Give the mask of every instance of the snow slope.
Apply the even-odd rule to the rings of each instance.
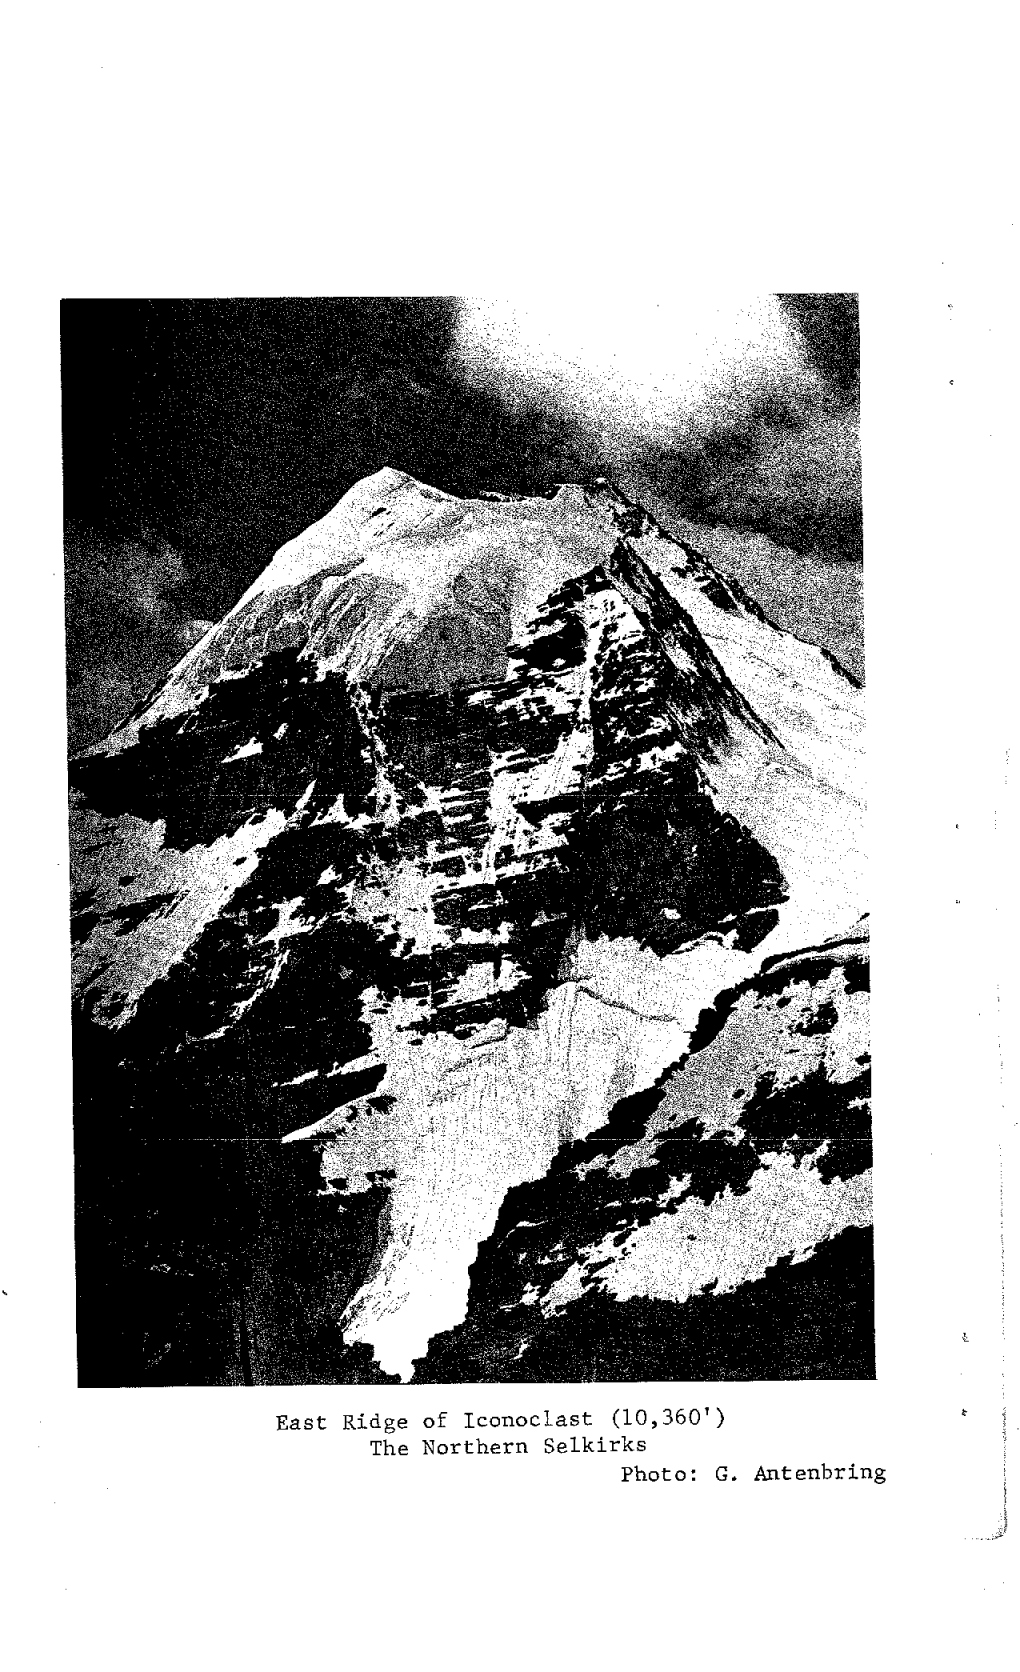
[[[366,1347],[383,1373],[408,1378],[433,1339],[467,1317],[471,1266],[511,1192],[546,1177],[564,1146],[582,1141],[684,1058],[705,1008],[773,960],[843,933],[864,911],[862,693],[824,654],[771,626],[735,585],[605,484],[537,499],[461,501],[388,470],[357,484],[330,514],[283,549],[233,610],[188,653],[150,703],[73,767],[78,1004],[93,1026],[112,1031],[136,1118],[157,1123],[231,1099],[230,1120],[320,1156],[321,1190],[344,1213],[378,1190],[386,1195],[374,1253],[333,1313],[347,1347]],[[754,1189],[805,1231],[780,1230],[752,1258],[740,1216],[690,1233],[704,1250],[726,1242],[725,1281],[750,1282],[784,1252],[867,1220],[857,1186],[836,1205],[788,1161]],[[630,1241],[614,1256],[600,1243],[576,1250],[576,1272],[613,1259],[607,1294],[683,1293],[669,1242]]]

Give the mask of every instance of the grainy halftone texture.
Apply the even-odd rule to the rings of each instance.
[[[67,302],[61,311],[70,751],[97,741],[173,666],[196,623],[220,620],[264,568],[278,547],[331,509],[356,481],[383,467],[398,468],[455,494],[544,492],[557,482],[589,482],[606,474],[671,518],[758,532],[811,565],[861,559],[856,304],[852,296],[744,299],[714,306],[681,297],[657,305],[616,300],[567,306],[460,303],[452,298],[333,298],[254,301]],[[816,585],[808,635],[861,669],[860,635],[828,576]],[[759,567],[770,591],[792,593],[790,562],[765,546]]]
[[[72,763],[80,1377],[87,1384],[853,1376],[872,1375],[862,691],[829,655],[772,624],[743,586],[605,482],[529,497],[461,498],[388,469],[359,481],[327,515],[293,540],[112,736]]]

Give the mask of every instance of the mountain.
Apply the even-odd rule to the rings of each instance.
[[[739,586],[606,483],[534,499],[457,500],[388,469],[356,485],[327,516],[281,550],[256,583],[117,732],[71,765],[81,1379],[142,1382],[585,1379],[611,1364],[621,1376],[776,1375],[870,1375],[864,893],[862,691],[829,656],[774,627]],[[810,1342],[766,1333],[807,1282],[820,1320]],[[751,1298],[753,1321],[715,1326]]]

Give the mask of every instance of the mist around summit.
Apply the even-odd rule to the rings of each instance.
[[[358,480],[393,467],[454,495],[545,493],[559,483],[613,480],[679,537],[691,539],[748,587],[779,624],[828,649],[862,679],[858,304],[853,296],[606,295],[516,298],[376,297],[64,302],[61,317],[69,753],[97,742],[168,673],[205,627],[221,619],[285,544],[327,513]]]

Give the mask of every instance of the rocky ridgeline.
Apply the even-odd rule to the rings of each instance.
[[[131,1381],[445,1379],[575,1379],[610,1361],[636,1376],[652,1352],[664,1375],[696,1374],[707,1350],[692,1321],[820,1285],[867,1309],[861,1249],[869,1219],[863,938],[843,939],[861,913],[861,699],[854,683],[820,653],[772,627],[738,588],[609,489],[565,489],[547,500],[461,502],[384,471],[283,552],[239,604],[109,742],[73,763],[80,1268],[120,1295],[103,1349]],[[803,1361],[823,1375],[825,1329]]]

